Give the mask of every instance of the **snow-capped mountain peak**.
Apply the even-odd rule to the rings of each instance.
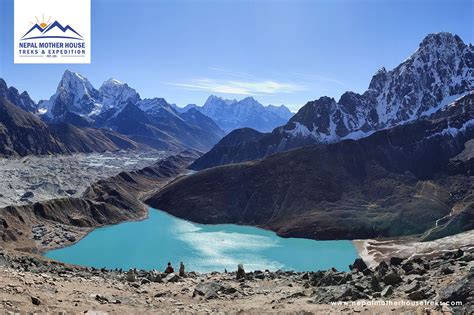
[[[116,111],[120,111],[126,104],[131,103],[136,104],[141,100],[139,94],[132,88],[116,79],[110,79],[104,82],[99,90],[95,89],[86,77],[78,73],[66,69],[59,83],[55,94],[49,100],[39,102],[40,113],[45,113],[47,118],[54,120],[61,120],[67,111],[85,117],[94,117],[111,110]]]
[[[172,115],[178,117],[179,115],[178,111],[170,104],[163,98],[154,98],[152,99],[144,99],[140,101],[137,105],[141,110],[150,115],[154,117],[163,117],[163,115]]]
[[[56,93],[61,92],[63,89],[75,95],[80,98],[85,94],[95,93],[96,90],[88,80],[88,79],[78,73],[73,72],[69,70],[66,70],[63,75],[58,85]]]
[[[444,107],[453,98],[459,97],[474,89],[474,51],[473,46],[464,44],[458,36],[448,33],[437,33],[426,36],[412,55],[392,70],[388,71],[384,68],[379,69],[372,78],[367,91],[363,94],[348,92],[344,93],[338,102],[334,102],[330,108],[323,106],[326,102],[316,101],[310,102],[299,111],[282,130],[290,136],[301,136],[301,124],[307,129],[306,135],[312,137],[315,141],[326,142],[334,142],[348,138],[359,138],[367,135],[376,130],[383,129],[408,122],[433,113]]]
[[[103,83],[99,90],[101,95],[100,100],[102,104],[102,111],[106,111],[112,108],[116,108],[120,109],[130,102],[135,104],[140,101],[140,97],[136,90],[128,86],[128,84],[120,82],[119,80],[111,78]]]
[[[100,94],[84,76],[66,69],[59,83],[55,94],[47,101],[41,101],[39,104],[40,112],[46,113],[47,117],[51,119],[56,119],[63,116],[67,112],[71,112],[83,116],[87,116],[94,112],[99,112],[102,106],[96,100],[99,98]]]

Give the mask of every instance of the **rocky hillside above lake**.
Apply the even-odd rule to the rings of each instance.
[[[196,170],[232,162],[241,162],[298,147],[315,143],[332,143],[347,139],[359,139],[367,136],[378,130],[389,128],[428,116],[445,107],[456,99],[474,90],[474,47],[470,44],[466,44],[456,35],[447,32],[427,35],[420,44],[417,51],[390,72],[383,68],[374,75],[367,91],[362,94],[351,92],[344,93],[338,101],[330,97],[323,96],[317,100],[309,102],[294,115],[287,124],[259,137],[245,138],[246,133],[230,135],[239,147],[238,153],[233,146],[217,145],[191,167]]]
[[[397,127],[376,132],[369,137],[358,140],[347,140],[332,144],[320,144],[279,153],[258,161],[214,167],[177,180],[146,201],[150,205],[182,218],[201,223],[230,223],[256,225],[276,231],[279,235],[317,239],[345,239],[368,238],[428,233],[435,227],[438,237],[474,228],[473,223],[473,188],[471,179],[474,169],[471,141],[474,137],[474,94],[468,94],[443,111],[427,119],[420,120]]]

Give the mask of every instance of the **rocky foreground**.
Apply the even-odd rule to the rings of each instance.
[[[180,276],[176,274],[166,274],[156,271],[131,270],[127,271],[87,268],[63,264],[37,256],[4,251],[0,253],[0,287],[0,310],[7,312],[58,312],[93,313],[98,311],[116,313],[181,313],[185,312],[202,313],[217,313],[223,311],[242,314],[261,312],[278,313],[313,313],[356,312],[364,314],[381,313],[385,314],[405,312],[411,314],[428,314],[445,313],[468,314],[474,310],[474,253],[459,250],[445,253],[429,259],[417,258],[409,261],[394,257],[372,269],[368,268],[362,259],[357,259],[351,267],[351,272],[340,272],[334,269],[314,272],[268,271],[245,272],[242,268],[236,272],[201,274],[193,272],[186,272]],[[451,302],[463,303],[456,306],[447,305]],[[390,305],[378,305],[382,303],[393,303]]]

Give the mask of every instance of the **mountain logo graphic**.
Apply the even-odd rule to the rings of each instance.
[[[41,39],[50,38],[72,39],[75,40],[83,40],[83,37],[73,28],[69,25],[64,26],[56,20],[52,23],[49,24],[44,22],[36,23],[22,36],[21,40]]]

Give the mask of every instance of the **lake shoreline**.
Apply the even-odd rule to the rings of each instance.
[[[249,270],[276,270],[280,269],[300,271],[337,269],[347,271],[349,266],[359,256],[355,246],[350,240],[326,240],[322,241],[300,238],[284,238],[269,230],[254,226],[227,224],[200,224],[178,218],[162,210],[148,208],[147,215],[138,220],[133,220],[114,225],[103,226],[89,230],[82,238],[69,246],[47,251],[43,255],[48,258],[77,265],[125,269],[134,268],[149,270],[156,268],[156,263],[161,266],[167,262],[160,260],[172,261],[175,266],[181,260],[192,269],[201,272],[221,271],[234,268],[241,263]],[[132,258],[121,253],[133,252]],[[142,225],[132,224],[143,221]],[[162,244],[157,249],[155,244]]]

